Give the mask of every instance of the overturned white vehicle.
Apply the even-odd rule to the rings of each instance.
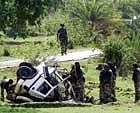
[[[57,101],[62,102],[69,102],[76,103],[78,102],[76,96],[76,94],[71,83],[70,77],[71,77],[70,73],[65,68],[61,68],[57,65],[49,65],[41,64],[35,67],[32,66],[32,64],[25,62],[24,62],[20,64],[18,69],[17,72],[17,80],[15,85],[9,83],[13,83],[11,82],[4,83],[8,85],[5,88],[7,92],[7,99],[14,103],[33,102],[52,102]],[[94,98],[91,97],[91,98],[85,95],[83,101],[80,102],[83,103],[94,103]]]
[[[34,67],[29,63],[24,62],[22,63],[21,63],[17,71],[17,81],[14,89],[14,93],[15,97],[13,101],[13,98],[12,101],[17,102],[22,102],[47,101],[62,101],[68,99],[72,99],[73,96],[74,98],[74,91],[73,91],[71,83],[67,80],[70,76],[67,70],[65,69],[58,68],[57,66],[52,66],[40,65],[36,67]],[[66,94],[65,92],[70,92]],[[9,97],[11,96],[6,96]],[[8,95],[10,95],[9,93]],[[9,99],[10,101],[10,98]]]

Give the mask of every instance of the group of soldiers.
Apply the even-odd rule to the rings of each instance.
[[[97,65],[96,69],[100,71],[99,80],[99,99],[101,104],[104,104],[110,102],[115,102],[117,101],[115,92],[116,80],[116,67],[112,62],[108,62],[106,63],[102,63]],[[84,100],[86,95],[85,94],[85,80],[84,73],[81,68],[79,62],[75,62],[72,66],[69,74],[71,75],[69,79],[67,80],[71,83],[73,90],[74,93],[72,93],[70,94],[73,99],[77,102],[85,102],[85,100]],[[138,102],[140,99],[140,66],[137,64],[133,64],[133,75],[132,80],[134,81],[135,93],[135,102]],[[1,100],[4,101],[4,90],[6,90],[7,94],[8,94],[6,98],[10,100],[14,98],[12,94],[13,94],[13,90],[9,90],[13,87],[14,89],[15,85],[13,85],[13,80],[11,79],[7,79],[5,76],[1,82]],[[67,90],[66,95],[67,95],[69,93]],[[18,72],[17,74],[17,81],[18,79]]]
[[[117,100],[115,91],[116,83],[116,67],[112,62],[108,62],[106,63],[102,63],[97,65],[96,69],[100,71],[99,80],[99,96],[100,104],[104,104],[110,102],[116,102]],[[71,76],[70,81],[72,84],[75,94],[75,96],[78,102],[79,101],[84,102],[85,95],[84,91],[85,92],[84,88],[85,84],[85,77],[83,76],[84,74],[81,68],[80,69],[80,64],[79,62],[75,62],[75,65],[73,65],[71,70],[70,72]],[[140,66],[137,64],[133,64],[133,75],[132,79],[134,83],[135,91],[135,102],[138,102],[140,99]]]
[[[100,75],[99,77],[100,83],[99,87],[100,85],[99,99],[100,97],[100,103],[104,103],[113,102],[117,101],[115,92],[116,80],[116,67],[113,63],[109,62],[105,63],[103,63],[98,65],[96,69],[100,70]],[[136,102],[140,101],[140,66],[137,64],[133,64],[133,74],[132,79],[134,83],[135,93],[135,102]]]
[[[103,103],[113,102],[117,101],[115,92],[116,80],[116,66],[111,62],[106,62],[108,63],[103,63],[98,65],[96,68],[96,69],[100,71],[99,80],[99,97],[101,105]],[[72,84],[73,90],[74,93],[71,95],[74,100],[77,101],[84,102],[85,94],[85,79],[84,74],[80,66],[80,64],[79,62],[75,62],[71,69],[70,74],[71,75],[69,79],[70,83]],[[60,24],[61,28],[58,30],[57,35],[57,40],[60,44],[61,48],[61,55],[67,54],[68,39],[67,32],[67,31],[64,24]],[[140,66],[137,64],[133,64],[133,75],[132,80],[134,81],[135,93],[135,102],[136,102],[140,100]],[[11,86],[13,87],[13,80],[9,80],[5,77],[4,77],[1,83],[1,100],[4,101],[4,90],[5,88],[7,93],[12,93],[8,91]],[[7,95],[10,96],[6,98],[13,98],[12,95]],[[66,91],[66,95],[69,95],[69,93],[70,92]],[[17,74],[17,81],[18,79],[18,72]],[[31,67],[30,64],[29,67]]]
[[[100,99],[100,103],[114,102],[117,101],[115,92],[116,78],[116,67],[113,63],[109,62],[105,63],[103,63],[98,65],[96,69],[99,70],[100,70],[100,74],[99,78],[100,82],[100,91],[99,95]],[[66,28],[64,28],[64,24],[60,24],[61,28],[58,30],[57,35],[57,41],[61,42],[60,43],[61,49],[61,55],[67,54],[67,53],[68,38]],[[140,98],[140,67],[136,64],[134,64],[133,67],[133,76],[132,80],[134,81],[135,91],[135,102],[137,102]],[[72,78],[75,80],[71,81],[75,90],[76,90],[75,92],[79,92],[81,93],[79,94],[83,95],[83,92],[85,79],[81,80],[83,79],[76,80],[78,79],[78,77]],[[77,64],[76,63],[74,67],[73,65],[71,72],[72,76],[81,76],[81,78],[85,78],[83,76],[83,72],[80,70],[82,69],[75,69],[75,67],[77,68]],[[136,17],[134,16],[131,23],[133,22],[133,24],[135,19],[136,21]],[[77,88],[80,87],[82,88],[80,89],[79,89]],[[75,82],[73,81],[78,80]],[[81,98],[84,96],[79,97]],[[79,93],[75,94],[78,95],[78,94]],[[81,100],[83,99],[78,99]],[[80,90],[78,91],[77,90]]]

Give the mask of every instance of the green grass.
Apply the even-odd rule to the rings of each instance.
[[[53,108],[46,108],[36,109],[39,110],[40,113],[138,113],[140,109],[138,105],[132,104],[130,105],[94,105],[91,107],[72,107],[74,108],[69,107]]]
[[[36,113],[34,112],[41,113],[138,113],[140,109],[140,104],[135,104],[134,101],[134,88],[133,83],[131,79],[131,75],[129,75],[129,77],[125,79],[120,78],[122,77],[117,77],[116,88],[116,93],[118,101],[114,104],[98,105],[97,104],[90,107],[63,107],[53,108],[53,106],[50,108],[36,108],[32,109],[28,108],[19,108],[15,107],[14,109],[10,107],[7,105],[8,107],[1,106],[0,109],[0,113]],[[100,61],[100,59],[86,59],[88,60],[84,60],[80,61],[81,65],[82,68],[85,73],[86,83],[86,87],[85,91],[87,92],[90,91],[89,96],[94,96],[95,99],[98,99],[99,91],[98,84],[99,86],[99,71],[98,71],[95,69],[97,65]],[[8,68],[6,69],[0,69],[1,76],[0,77],[1,79],[3,76],[7,76],[9,78],[17,79],[16,78],[16,68]],[[69,70],[70,70],[72,64],[74,64],[74,61],[70,62],[60,63],[60,66],[65,67]]]
[[[0,113],[38,113],[38,110],[31,108],[30,109],[28,108],[29,109],[23,108],[14,108],[7,106],[6,107],[2,106],[0,108]]]
[[[9,38],[0,38],[0,61],[16,58],[23,58],[21,59],[26,58],[24,59],[34,58],[42,56],[45,56],[56,55],[60,53],[60,47],[59,47],[57,42],[56,41],[56,36],[52,36],[46,37],[48,36],[44,36],[40,37],[30,37],[25,39],[17,38],[16,40]],[[74,49],[68,50],[68,52],[79,51],[87,49],[85,50],[89,49],[87,48],[79,47],[79,46],[78,47],[74,47]],[[8,52],[8,55],[4,53],[4,51]]]
[[[58,53],[59,51],[55,38],[57,37],[54,36],[52,37],[34,37],[28,38],[24,40],[25,39],[15,39],[17,40],[9,39],[4,39],[2,40],[1,38],[0,45],[0,59],[4,59],[4,56],[6,60],[8,58],[6,57],[21,58],[29,58],[41,56],[47,56],[51,54],[55,54],[54,55]],[[9,56],[5,56],[4,54],[4,50],[7,50],[10,54]]]
[[[62,107],[54,108],[56,107],[52,108],[54,107],[49,108],[45,107],[47,108],[25,108],[17,107],[13,108],[9,107],[0,107],[0,113],[138,113],[140,109],[139,104],[129,103],[127,104],[123,104],[113,105],[109,104],[105,105],[95,105],[88,107]]]
[[[5,107],[0,107],[0,113],[138,113],[140,109],[140,108],[139,104],[130,103],[126,104],[120,103],[122,104],[114,105],[110,104],[102,105],[94,105],[90,107],[64,107],[52,108],[54,107],[48,108],[19,108],[15,107],[17,108]]]
[[[4,69],[0,69],[0,81],[5,75],[8,79],[9,78],[16,80],[16,72],[17,68],[6,68]]]

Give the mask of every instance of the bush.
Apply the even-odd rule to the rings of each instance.
[[[107,61],[111,61],[115,64],[116,64],[117,67],[119,71],[119,75],[122,76],[127,76],[128,74],[132,69],[132,64],[135,63],[140,63],[140,52],[139,54],[140,48],[140,42],[139,38],[140,36],[139,34],[135,36],[134,35],[130,38],[117,37],[115,36],[110,38],[108,42],[104,45],[104,59],[105,63]]]
[[[68,49],[74,49],[74,45],[72,40],[69,40],[68,45]]]
[[[120,67],[121,64],[124,56],[126,54],[126,50],[125,46],[124,41],[120,40],[118,37],[114,37],[106,43],[104,47],[104,60],[107,61],[111,61],[115,64],[116,64],[117,67]]]
[[[4,48],[3,52],[3,56],[10,56],[10,53],[8,49]]]
[[[51,15],[49,15],[42,21],[42,25],[41,25],[39,30],[41,30],[39,31],[45,33],[49,36],[56,35],[58,29],[60,24],[63,23],[67,26],[67,24],[69,20],[68,15],[65,13],[64,15],[64,11],[58,10],[60,11],[58,11]]]
[[[104,49],[104,60],[105,62],[110,61],[114,63],[116,65],[119,72],[119,75],[122,76],[127,76],[128,72],[127,74],[128,70],[127,72],[128,64],[127,66],[128,62],[127,63],[128,59],[129,56],[127,56],[128,52],[127,54],[127,47],[125,45],[125,41],[121,39],[118,37],[112,37],[114,38],[110,37],[113,39],[109,40],[109,42],[105,44]]]

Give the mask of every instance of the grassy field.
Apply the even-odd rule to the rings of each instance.
[[[43,36],[41,37],[32,37],[24,39],[18,38],[16,40],[9,38],[0,38],[0,61],[16,58],[23,58],[27,59],[32,58],[30,59],[42,56],[58,55],[56,54],[60,53],[60,47],[58,43],[56,41],[56,36],[52,36],[46,37],[48,36]],[[87,48],[79,47],[78,45],[78,47],[74,47],[74,51],[73,49],[69,49],[69,52],[80,50],[89,49]],[[94,45],[93,46],[94,48]]]
[[[41,56],[47,56],[51,54],[55,54],[54,55],[58,53],[59,49],[55,49],[57,48],[56,40],[55,42],[55,38],[54,36],[52,37],[38,37],[23,39],[17,39],[15,40],[7,38],[9,39],[0,39],[0,59],[4,59],[4,58],[6,59],[11,57],[16,58],[29,58]]]
[[[91,107],[67,107],[51,108],[27,108],[29,109],[25,108],[16,108],[4,107],[0,107],[0,113],[139,113],[140,107],[140,105],[136,105],[132,103],[133,104],[129,104],[125,105],[127,104],[115,105],[94,105]]]
[[[130,76],[126,79],[122,79],[121,77],[117,77],[116,90],[116,91],[118,102],[112,104],[112,103],[104,105],[99,105],[97,104],[90,107],[58,107],[53,108],[53,106],[50,108],[20,108],[14,107],[16,108],[11,108],[8,104],[5,106],[1,105],[3,104],[1,102],[0,113],[83,113],[81,112],[86,113],[138,113],[140,109],[140,104],[135,104],[134,101],[134,92],[133,83],[131,79],[131,76]],[[95,99],[98,99],[99,92],[98,83],[99,72],[95,69],[96,65],[101,61],[98,59],[90,59],[81,61],[80,60],[82,68],[85,73],[86,83],[86,92],[90,91],[89,96],[94,96]],[[7,75],[9,79],[10,78],[15,78],[16,68],[9,68],[5,69],[0,69],[1,76],[0,76],[1,79],[2,77],[2,76]],[[63,67],[67,67],[70,70],[71,65],[75,62],[66,62],[68,63],[63,63],[59,64]]]
[[[131,79],[131,75],[126,79],[122,79],[121,77],[117,77],[116,88],[116,93],[118,101],[114,104],[98,105],[97,104],[90,107],[64,107],[52,108],[54,107],[48,108],[21,108],[13,107],[15,108],[10,107],[8,103],[7,102],[5,106],[1,101],[0,104],[0,113],[139,113],[140,109],[140,104],[135,104],[134,101],[134,90],[133,83]],[[53,37],[43,37],[29,38],[24,40],[22,39],[12,40],[14,39],[0,39],[0,60],[6,60],[16,58],[30,58],[40,56],[47,56],[53,54],[53,55],[58,54],[60,50],[57,45],[55,39],[54,35]],[[94,96],[95,99],[98,99],[99,91],[99,87],[98,89],[99,83],[99,79],[98,81],[99,76],[99,72],[95,69],[98,63],[101,62],[100,59],[89,59],[81,61],[80,60],[81,66],[82,68],[85,73],[86,83],[86,87],[85,85],[86,93],[90,91],[89,96]],[[9,78],[16,79],[16,72],[17,68],[7,68],[5,69],[0,69],[0,79],[2,79],[5,75]],[[67,67],[70,71],[71,65],[75,62],[68,62],[66,63],[61,63],[59,64],[63,67]],[[77,47],[73,50],[69,50],[69,52],[74,51],[76,51],[80,49],[84,49],[86,48]],[[6,49],[9,53],[8,57],[4,55],[4,50]]]

